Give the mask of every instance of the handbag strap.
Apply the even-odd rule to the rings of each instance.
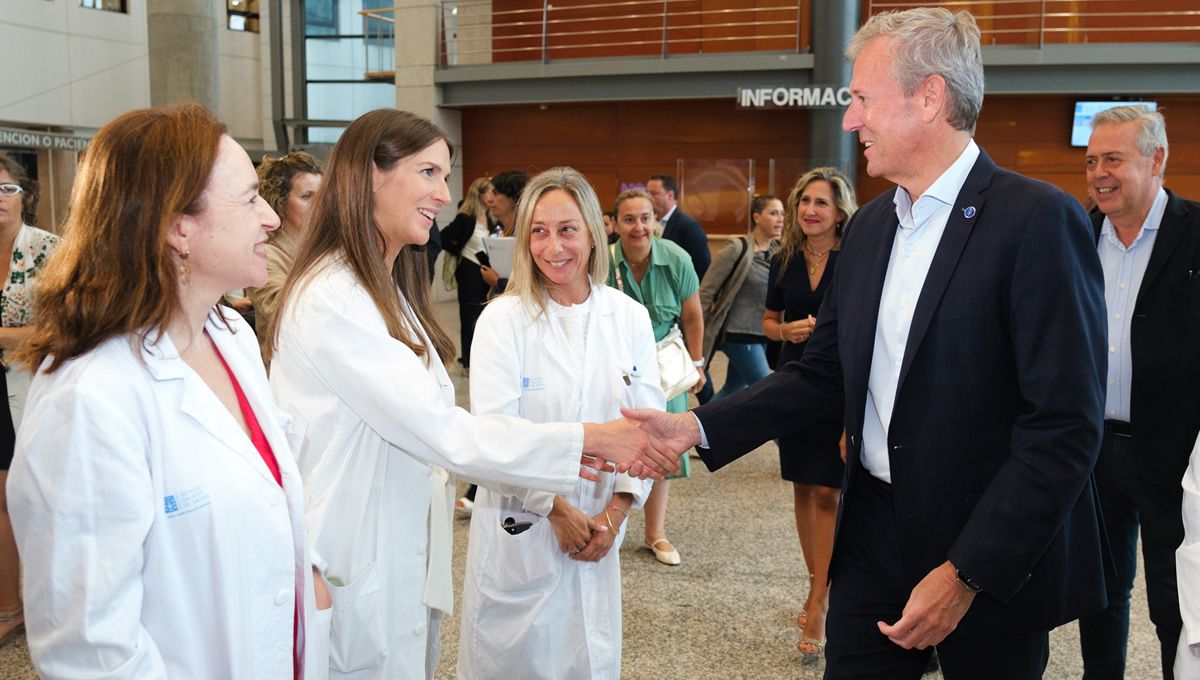
[[[734,265],[727,274],[725,279],[717,289],[714,295],[714,300],[720,299],[722,291],[726,288],[738,269],[742,259],[746,256],[749,245],[749,238],[743,236],[741,239],[742,248]]]
[[[616,286],[619,291],[624,292],[623,278],[616,258],[616,243],[614,243],[609,246],[612,264],[616,282]]]

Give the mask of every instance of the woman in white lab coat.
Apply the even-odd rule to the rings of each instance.
[[[8,485],[9,506],[26,572],[24,587],[29,648],[38,673],[45,678],[325,678],[329,613],[316,614],[312,559],[306,547],[302,486],[289,449],[288,434],[272,402],[253,333],[237,313],[216,306],[224,291],[265,281],[264,242],[279,218],[257,195],[257,179],[249,158],[205,108],[191,104],[129,112],[97,132],[78,170],[64,242],[42,276],[32,338],[16,357],[38,372],[33,381]]]
[[[1200,678],[1200,437],[1191,454],[1190,462],[1182,481],[1183,493],[1182,509],[1185,534],[1183,542],[1176,552],[1177,579],[1180,608],[1183,622],[1174,669],[1174,678]]]
[[[472,352],[471,403],[474,413],[501,413],[540,422],[609,420],[620,416],[620,407],[664,409],[665,397],[659,384],[653,333],[646,308],[607,285],[608,255],[602,217],[595,193],[582,175],[570,168],[556,168],[538,175],[525,187],[516,221],[514,271],[508,292],[483,310]],[[561,678],[620,679],[622,625],[619,549],[629,508],[641,505],[650,485],[625,475],[607,475],[599,482],[580,479],[568,493],[555,495],[527,489],[479,489],[474,508],[464,584],[458,674],[463,680]],[[512,536],[501,525],[505,518],[522,512],[533,526]]]
[[[453,343],[438,322],[430,301],[425,254],[412,246],[424,245],[435,214],[451,200],[445,180],[451,169],[451,146],[444,133],[429,121],[410,113],[384,108],[361,116],[344,131],[328,159],[326,177],[310,215],[309,237],[299,251],[285,287],[275,329],[271,382],[279,405],[306,421],[308,435],[298,454],[307,489],[309,525],[317,550],[326,561],[334,608],[330,661],[333,677],[404,679],[432,677],[438,660],[440,619],[452,610],[451,557],[455,472],[484,483],[495,482],[566,494],[576,487],[583,456],[596,456],[641,470],[640,456],[657,454],[653,442],[629,422],[534,424],[508,416],[475,417],[455,407],[454,390],[443,363],[454,359]],[[671,455],[659,457],[659,472],[674,465]]]

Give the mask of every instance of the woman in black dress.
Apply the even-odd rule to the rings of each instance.
[[[781,246],[771,265],[763,325],[765,336],[784,343],[779,365],[799,359],[815,327],[818,311],[833,275],[845,225],[857,208],[854,190],[847,178],[834,168],[824,167],[811,170],[798,180],[788,198]],[[810,580],[809,597],[797,621],[803,632],[797,647],[808,660],[822,657],[828,604],[828,571],[843,473],[843,426],[839,419],[819,424],[807,436],[784,438],[779,441],[782,477],[793,483],[797,529]]]
[[[459,306],[460,328],[460,364],[465,368],[469,368],[470,351],[476,323],[487,300],[488,286],[482,279],[480,253],[484,251],[483,239],[491,233],[493,223],[489,213],[494,195],[493,185],[488,177],[479,177],[471,184],[453,221],[441,231],[442,247],[447,254],[458,258],[454,271]]]

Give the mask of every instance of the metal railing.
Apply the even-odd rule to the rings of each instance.
[[[810,0],[760,0],[754,7],[732,8],[707,8],[697,0],[618,0],[610,3],[587,0],[441,0],[441,65],[451,65],[508,62],[549,61],[561,59],[646,56],[668,57],[689,54],[747,52],[798,52],[808,48],[806,17]]]
[[[920,6],[937,5],[952,11],[966,10],[975,15],[984,45],[1030,45],[1145,42],[1200,42],[1200,0],[1138,0],[1136,10],[1129,10],[1130,0],[976,0],[909,2],[867,1],[867,10],[870,15],[890,10],[902,10]]]
[[[386,80],[394,78],[395,70],[395,20],[393,7],[384,9],[362,10],[358,13],[363,16],[364,56],[365,70],[364,77],[370,80]]]

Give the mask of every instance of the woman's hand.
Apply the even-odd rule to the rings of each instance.
[[[315,597],[316,609],[321,611],[326,610],[332,607],[332,600],[328,587],[315,566],[312,569],[313,573],[314,593]]]
[[[629,510],[633,503],[633,495],[629,492],[618,492],[613,495],[608,504],[602,511],[593,517],[593,521],[602,523],[610,530],[606,532],[593,532],[591,540],[584,550],[571,558],[583,561],[598,561],[604,558],[616,543],[622,524],[626,521]]]
[[[571,559],[582,561],[598,561],[606,555],[615,543],[616,534],[608,525],[609,519],[605,517],[605,513],[602,511],[591,518],[593,524],[597,523],[604,527],[605,531],[597,531],[592,533],[589,541],[583,550],[571,555]],[[613,526],[619,527],[618,523],[624,519],[618,512],[609,510],[609,517],[613,522]]]
[[[564,552],[572,555],[584,549],[592,539],[593,532],[608,532],[608,528],[602,519],[598,523],[568,502],[563,496],[555,496],[553,508],[548,518],[554,528],[560,549]]]
[[[500,277],[498,273],[493,269],[485,265],[480,265],[480,272],[483,279],[490,287],[494,287],[498,284]]]
[[[698,366],[696,369],[699,375],[699,380],[689,391],[694,394],[698,394],[703,388],[707,380],[707,377],[703,368]]]
[[[806,342],[812,335],[815,329],[815,318],[810,315],[807,318],[784,323],[781,327],[781,335],[784,341],[796,344]]]

